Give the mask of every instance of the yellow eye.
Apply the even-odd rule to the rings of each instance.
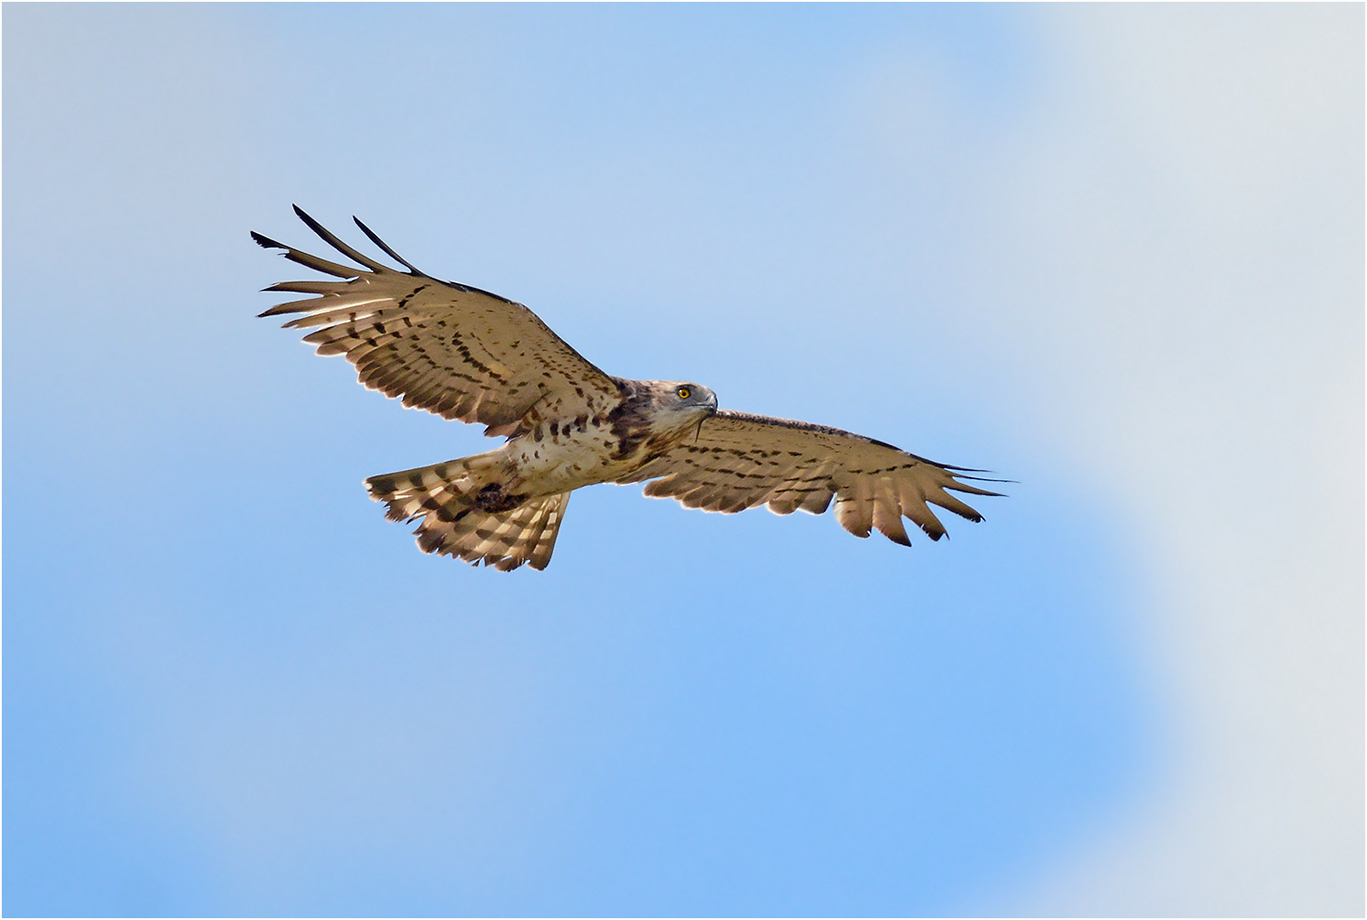
[[[678,397],[682,400],[687,400],[690,395],[690,389],[686,387],[681,387],[676,391]]]

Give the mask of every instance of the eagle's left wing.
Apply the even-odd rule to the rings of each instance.
[[[731,513],[762,505],[781,515],[800,509],[816,514],[824,513],[834,498],[838,523],[856,536],[867,537],[873,527],[900,544],[911,545],[900,517],[910,518],[935,541],[946,532],[927,504],[932,503],[977,523],[983,517],[946,490],[989,496],[1001,495],[959,480],[1000,481],[965,475],[976,471],[934,463],[885,443],[834,428],[795,421],[721,410],[703,422],[696,441],[691,438],[642,468],[629,481],[653,480],[644,487],[646,496],[675,498],[688,507]]]
[[[296,206],[296,214],[322,239],[360,267],[336,264],[253,232],[259,246],[284,250],[287,259],[333,278],[276,283],[264,290],[317,295],[271,307],[260,316],[303,314],[285,326],[308,331],[303,339],[323,355],[342,354],[355,366],[362,384],[447,419],[486,424],[489,435],[511,435],[531,425],[537,417],[585,419],[603,414],[618,404],[622,395],[620,384],[573,349],[526,306],[468,285],[439,281],[415,269],[357,219],[356,224],[377,246],[409,270],[397,271],[355,250]]]

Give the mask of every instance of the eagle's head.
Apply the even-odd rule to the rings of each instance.
[[[714,415],[717,410],[717,399],[715,393],[705,386],[688,382],[673,382],[651,381],[657,411],[664,417],[677,417],[681,424],[696,424],[703,419]]]
[[[717,413],[717,399],[715,393],[707,387],[692,382],[658,382],[656,430],[663,428],[676,433],[669,440],[679,437],[679,433],[700,433],[703,422]]]
[[[648,429],[657,437],[662,436],[673,442],[683,433],[694,430],[707,418],[717,412],[717,397],[709,388],[695,383],[678,381],[630,381],[632,394],[624,405],[626,417]]]
[[[716,395],[706,387],[688,382],[626,380],[618,378],[617,382],[623,394],[623,401],[611,412],[612,432],[620,441],[615,453],[618,459],[634,458],[643,463],[671,449],[692,434],[700,432],[702,424],[717,412]]]

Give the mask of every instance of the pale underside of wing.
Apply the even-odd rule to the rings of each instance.
[[[357,225],[379,247],[409,270],[399,272],[348,246],[296,207],[299,217],[328,244],[362,267],[344,266],[292,248],[253,232],[252,236],[262,247],[282,249],[289,260],[337,279],[283,282],[264,290],[315,295],[272,307],[260,315],[302,314],[284,327],[309,330],[303,339],[323,355],[343,354],[357,369],[360,383],[402,400],[405,406],[423,409],[449,419],[486,424],[488,435],[515,434],[527,418],[592,416],[607,410],[621,397],[616,381],[577,353],[525,306],[476,288],[432,279],[404,260],[357,220]]]
[[[946,534],[944,527],[928,506],[932,503],[977,523],[983,517],[949,491],[988,496],[1001,495],[960,480],[995,481],[967,474],[979,471],[937,464],[887,444],[841,430],[806,423],[721,410],[702,424],[696,441],[692,438],[639,470],[630,481],[648,480],[644,494],[654,497],[673,497],[688,507],[730,514],[762,505],[781,515],[801,510],[820,515],[834,502],[838,522],[850,533],[866,538],[874,527],[896,543],[911,545],[901,518],[909,518],[935,541]]]

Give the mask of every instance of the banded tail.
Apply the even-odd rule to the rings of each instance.
[[[506,572],[526,564],[543,571],[549,563],[570,493],[524,499],[520,496],[504,494],[499,484],[488,482],[489,474],[496,469],[488,453],[415,469],[371,477],[364,482],[372,498],[387,505],[386,518],[399,523],[422,519],[415,532],[419,548],[425,552],[453,556],[475,564],[484,563]]]

